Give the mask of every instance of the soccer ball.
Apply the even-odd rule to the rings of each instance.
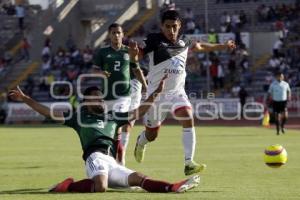
[[[283,146],[276,144],[278,145],[272,145],[266,148],[264,154],[264,160],[267,166],[274,168],[278,168],[285,164],[287,161],[287,152],[284,147],[281,147]]]

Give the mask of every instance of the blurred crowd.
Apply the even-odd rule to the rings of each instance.
[[[44,43],[44,46],[41,53],[41,58],[42,62],[41,67],[39,74],[38,80],[33,80],[33,77],[29,77],[26,82],[25,87],[26,92],[31,96],[34,87],[38,87],[40,91],[49,91],[51,83],[54,81],[67,81],[73,84],[75,84],[78,76],[91,70],[92,65],[93,51],[88,45],[83,49],[77,48],[75,43],[72,39],[72,36],[69,36],[69,38],[66,42],[65,46],[60,46],[56,49],[53,49],[52,46],[51,39],[47,38]]]

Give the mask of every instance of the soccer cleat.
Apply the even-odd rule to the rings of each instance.
[[[285,133],[285,128],[281,128],[281,131],[284,135]]]
[[[65,193],[68,192],[68,188],[70,185],[70,184],[74,182],[74,179],[72,178],[68,178],[63,181],[55,185],[49,189],[49,193],[50,192]]]
[[[173,185],[171,189],[172,192],[181,193],[185,192],[189,190],[198,186],[200,182],[200,176],[198,175],[194,175],[196,176],[193,176],[185,180],[178,183],[173,184]]]
[[[193,161],[190,163],[185,165],[184,172],[186,176],[189,175],[201,172],[205,170],[206,169],[206,165],[204,164],[198,164]]]
[[[135,146],[134,153],[135,160],[140,163],[143,162],[144,158],[145,151],[146,147],[145,145],[143,146],[139,145],[138,143],[140,136],[138,136]]]

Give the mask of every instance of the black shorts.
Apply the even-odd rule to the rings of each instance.
[[[274,101],[272,102],[273,108],[273,112],[276,113],[281,113],[287,111],[287,101]]]

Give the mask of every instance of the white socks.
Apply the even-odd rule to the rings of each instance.
[[[145,131],[143,131],[140,135],[138,140],[138,144],[141,146],[145,146],[148,142],[149,144],[149,142],[145,135]]]
[[[192,162],[193,160],[195,148],[196,143],[195,128],[193,127],[189,128],[183,128],[182,142],[184,147],[185,159],[185,164],[188,164]]]
[[[129,133],[127,132],[122,132],[121,135],[121,143],[123,147],[124,151],[125,154],[128,145],[129,139]]]

